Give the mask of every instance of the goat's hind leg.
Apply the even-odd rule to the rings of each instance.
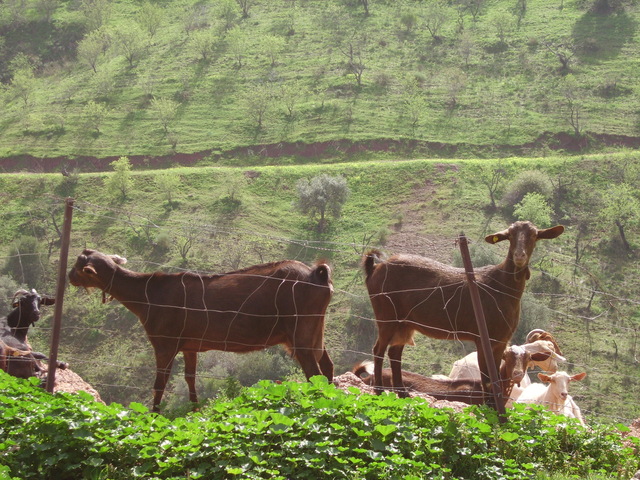
[[[373,349],[374,367],[374,381],[373,386],[376,394],[381,394],[384,390],[382,375],[383,364],[388,344],[388,342],[382,340],[379,335],[375,345]]]
[[[156,358],[156,376],[153,389],[153,411],[157,413],[160,409],[160,405],[172,368],[174,359],[177,352],[170,355],[159,353],[156,348],[155,354]]]

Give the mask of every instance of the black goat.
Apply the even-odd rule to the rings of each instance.
[[[41,370],[39,360],[49,360],[46,356],[39,352],[33,352],[27,338],[29,327],[39,320],[41,315],[40,309],[41,305],[53,305],[56,299],[52,297],[39,295],[33,288],[31,291],[19,290],[14,294],[12,305],[13,309],[6,318],[0,318],[0,367],[8,373],[19,378],[28,378],[37,375]],[[63,362],[57,362],[58,368],[65,369],[68,365]]]

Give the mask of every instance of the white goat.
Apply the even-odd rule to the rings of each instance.
[[[553,342],[546,340],[539,340],[518,346],[512,345],[505,350],[504,359],[510,358],[513,365],[523,365],[522,370],[518,369],[512,370],[514,375],[512,379],[513,385],[510,396],[506,403],[507,408],[514,402],[531,382],[525,371],[535,366],[539,366],[552,373],[557,371],[557,361],[567,361],[564,357],[556,353]],[[473,351],[463,358],[454,362],[452,369],[449,376],[453,380],[465,378],[470,379],[480,379],[480,372],[478,364],[477,352]]]
[[[568,386],[570,382],[583,380],[586,376],[585,372],[570,376],[566,372],[560,371],[550,375],[539,373],[538,376],[542,382],[548,383],[548,386],[541,383],[533,383],[527,387],[516,401],[518,403],[539,404],[544,406],[555,414],[564,415],[571,418],[577,418],[584,427],[585,423],[579,408],[571,396],[568,392]]]

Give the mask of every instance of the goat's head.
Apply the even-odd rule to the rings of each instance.
[[[526,337],[526,343],[533,343],[537,341],[542,340],[548,341],[552,343],[554,351],[559,355],[562,356],[562,352],[555,339],[552,334],[542,329],[534,329],[529,332]]]
[[[570,376],[566,372],[560,371],[550,375],[539,373],[538,376],[542,382],[549,383],[549,387],[553,392],[555,396],[564,400],[568,395],[568,386],[570,382],[583,380],[586,376],[586,372],[584,372]]]
[[[553,373],[557,371],[558,367],[558,362],[566,362],[566,358],[556,352],[559,350],[556,343],[549,340],[538,340],[522,345],[531,355],[531,367],[537,366],[544,371]]]
[[[53,297],[39,295],[35,289],[29,291],[22,289],[15,292],[12,302],[12,308],[16,309],[14,314],[8,315],[7,322],[11,329],[22,328],[27,328],[39,320],[41,315],[40,308],[43,305],[51,305],[55,303],[55,298]]]
[[[531,359],[530,355],[523,347],[515,345],[511,345],[504,351],[502,359],[503,359],[504,371],[501,375],[509,379],[514,383],[519,385],[526,373],[530,359]]]
[[[497,243],[504,240],[509,240],[510,244],[509,251],[509,255],[518,269],[523,269],[528,267],[529,262],[537,241],[541,239],[552,239],[557,237],[564,232],[564,227],[561,225],[545,229],[539,229],[528,221],[517,221],[506,230],[489,235],[485,237],[485,241],[489,243]]]
[[[94,250],[86,249],[78,257],[75,264],[69,272],[69,279],[71,284],[77,287],[85,287],[86,289],[97,288],[103,290],[107,287],[119,265],[124,265],[127,261],[126,259],[117,255],[107,255]]]

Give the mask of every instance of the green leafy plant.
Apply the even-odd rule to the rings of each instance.
[[[366,395],[353,388],[344,393],[321,377],[313,377],[309,383],[286,382],[279,384],[263,381],[230,400],[209,402],[201,411],[170,420],[134,402],[127,409],[117,404],[107,406],[93,402],[88,394],[48,394],[31,383],[0,374],[0,413],[4,421],[0,433],[0,454],[6,473],[26,479],[107,477],[112,479],[139,478],[219,478],[237,475],[247,478],[421,478],[534,479],[537,471],[567,472],[577,477],[590,473],[630,475],[640,464],[631,447],[623,444],[619,428],[596,426],[589,431],[574,421],[537,409],[514,408],[505,424],[498,421],[497,413],[486,407],[472,407],[462,413],[432,408],[422,399],[400,399],[393,395]],[[640,439],[629,439],[628,444],[640,448]]]

